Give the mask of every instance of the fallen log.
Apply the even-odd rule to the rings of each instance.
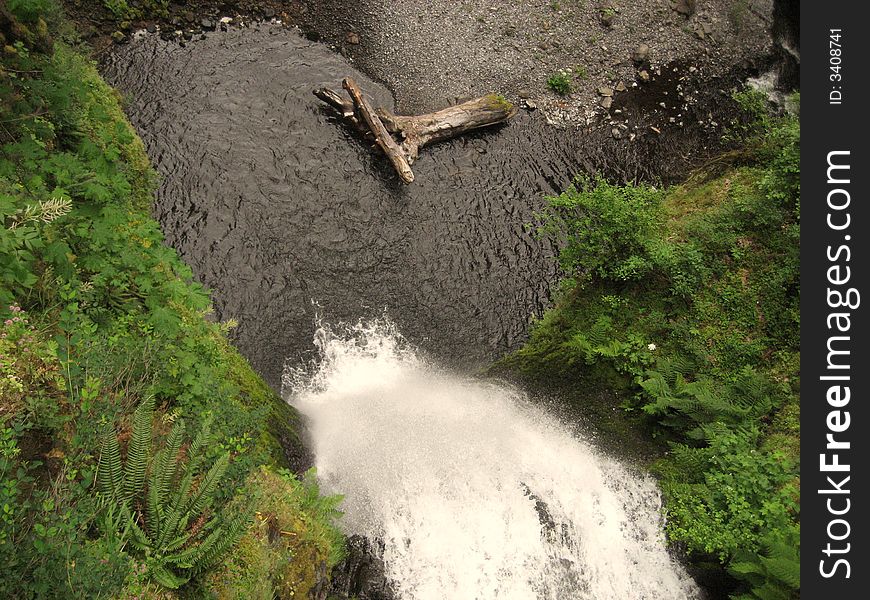
[[[335,110],[343,120],[366,137],[372,137],[391,162],[403,182],[410,183],[415,179],[411,166],[418,157],[420,149],[429,144],[449,139],[475,129],[505,122],[517,113],[517,107],[499,95],[491,94],[431,113],[413,116],[395,115],[382,107],[376,111],[356,83],[348,77],[341,83],[352,99],[347,100],[340,94],[325,87],[314,91],[316,96]]]
[[[374,136],[378,144],[390,160],[402,180],[406,183],[413,183],[414,177],[407,156],[388,131],[379,117],[354,81],[346,77],[343,81],[343,88],[348,91],[358,111]]]

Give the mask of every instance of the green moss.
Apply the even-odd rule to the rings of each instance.
[[[341,499],[320,497],[312,475],[300,481],[288,472],[261,468],[250,477],[246,484],[247,493],[242,501],[256,510],[256,521],[243,539],[237,551],[220,569],[209,575],[203,586],[219,599],[251,598],[268,600],[275,597],[305,600],[323,575],[342,558],[343,538],[335,527],[334,520],[340,514],[334,509]]]
[[[503,96],[499,94],[490,94],[486,96],[487,105],[491,110],[502,111],[508,113],[514,110],[515,106]]]

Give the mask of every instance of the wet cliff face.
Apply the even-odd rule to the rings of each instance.
[[[774,52],[777,63],[779,88],[785,91],[798,90],[800,86],[800,3],[796,0],[776,0],[774,3],[773,20],[771,31],[774,42]]]

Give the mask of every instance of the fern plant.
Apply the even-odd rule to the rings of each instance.
[[[735,600],[791,600],[799,597],[800,583],[800,530],[796,527],[785,531],[781,538],[770,534],[762,540],[763,553],[739,552],[729,566],[729,570],[736,578],[745,581],[750,591],[731,597]]]
[[[236,545],[249,523],[251,514],[227,515],[213,509],[214,498],[229,464],[230,454],[224,453],[206,469],[204,451],[210,439],[210,422],[206,420],[186,450],[182,453],[182,445],[185,438],[185,423],[180,419],[175,421],[161,449],[152,455],[152,424],[155,401],[151,396],[134,411],[132,432],[127,449],[126,460],[122,462],[120,445],[114,428],[107,429],[103,436],[97,474],[98,491],[123,515],[121,526],[129,548],[143,558],[151,578],[164,587],[176,589],[188,582],[192,577],[209,569]]]

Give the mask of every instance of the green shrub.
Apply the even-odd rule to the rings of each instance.
[[[797,498],[789,486],[793,478],[794,468],[785,457],[758,451],[757,434],[728,432],[720,428],[709,432],[709,445],[702,448],[676,444],[664,470],[666,477],[663,486],[666,496],[667,532],[671,540],[684,542],[691,552],[716,555],[725,563],[740,550],[756,554],[762,547],[762,539],[773,532],[784,532],[789,528],[798,511]]]
[[[550,236],[560,241],[559,262],[562,270],[570,276],[582,280],[598,277],[606,279],[623,280],[636,279],[650,272],[655,263],[653,256],[659,251],[658,245],[663,222],[663,214],[661,210],[663,193],[647,185],[614,186],[600,178],[596,179],[581,177],[561,195],[547,198],[548,207],[537,216],[542,221],[538,231],[539,235]]]

